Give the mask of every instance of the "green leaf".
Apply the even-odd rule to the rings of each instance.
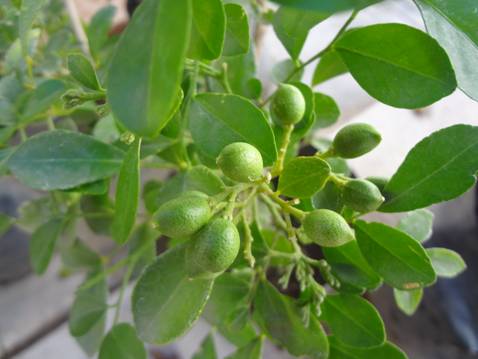
[[[377,310],[366,300],[356,295],[342,294],[336,295],[328,295],[321,306],[322,312],[321,318],[326,321],[337,339],[346,345],[356,347],[367,348],[382,345],[385,341],[385,331],[384,324]]]
[[[84,195],[103,195],[107,193],[109,189],[109,181],[107,180],[100,180],[94,182],[88,183],[69,189],[65,190],[65,192],[69,192],[80,193]]]
[[[102,342],[98,358],[101,359],[147,359],[147,353],[143,343],[137,336],[135,329],[130,324],[124,323],[116,324],[105,337]]]
[[[371,96],[384,103],[398,108],[419,108],[427,106],[452,93],[456,87],[456,81],[453,69],[447,55],[434,39],[417,29],[401,24],[379,24],[365,27],[347,32],[338,40],[334,47],[345,63],[354,78]]]
[[[397,305],[400,310],[407,315],[411,316],[415,313],[422,299],[423,295],[423,288],[419,288],[410,291],[406,291],[395,289],[393,290],[394,294],[394,298]]]
[[[318,11],[326,12],[332,14],[341,11],[343,11],[355,8],[356,9],[360,9],[373,4],[382,1],[380,0],[325,0],[321,1],[313,0],[272,0],[272,1],[285,6],[292,7],[300,9]]]
[[[246,54],[249,50],[250,45],[249,24],[247,14],[243,7],[238,4],[225,4],[224,6],[226,17],[226,30],[224,46],[222,53],[223,56],[233,56],[242,54]]]
[[[139,199],[140,183],[140,158],[141,138],[136,138],[124,158],[122,167],[120,171],[116,190],[115,211],[112,227],[112,238],[120,244],[125,243],[128,239],[131,232],[134,226],[135,222]]]
[[[39,227],[33,232],[30,243],[29,252],[33,270],[37,274],[43,274],[46,270],[52,257],[57,240],[62,230],[63,222],[61,219],[52,219]]]
[[[185,258],[185,246],[176,246],[160,256],[152,265],[148,267],[138,281],[134,289],[132,300],[132,309],[136,328],[141,339],[150,343],[161,344],[169,342],[183,334],[190,328],[199,317],[210,294],[214,281],[210,279],[190,279],[187,273]]]
[[[226,27],[226,16],[223,5],[221,0],[192,0],[192,23],[190,37],[189,48],[187,54],[188,58],[200,60],[213,60],[219,58],[223,49]]]
[[[418,143],[408,154],[404,161],[385,187],[386,202],[380,207],[380,211],[387,212],[401,212],[426,207],[432,204],[452,199],[464,193],[476,183],[476,174],[478,170],[478,127],[466,125],[455,125],[435,132]]]
[[[278,191],[282,194],[290,197],[303,198],[307,198],[312,196],[317,192],[322,189],[329,178],[331,171],[329,164],[323,160],[317,157],[297,157],[288,162],[283,171],[279,179]]]
[[[316,359],[328,357],[329,347],[327,339],[320,324],[316,318],[312,316],[308,327],[304,326],[299,308],[295,304],[290,298],[280,294],[269,282],[261,282],[258,286],[254,303],[254,317],[259,325],[274,341],[283,346],[293,355],[298,356],[305,356]]]
[[[111,38],[109,32],[112,26],[114,16],[116,12],[116,6],[112,5],[107,5],[100,9],[92,18],[90,23],[86,29],[86,32],[88,39],[90,51],[95,59],[97,59],[100,53]]]
[[[152,137],[156,136],[170,118],[171,112],[177,100],[189,38],[192,8],[190,0],[145,0],[138,8],[120,40],[109,70],[107,87],[108,101],[115,116],[124,126],[132,132],[141,136]]]
[[[393,228],[380,223],[367,223],[363,221],[357,221],[355,227],[357,240],[362,254],[374,271],[381,275],[386,283],[395,288],[403,290],[410,290],[430,285],[435,282],[436,276],[429,258],[420,243],[405,233]]]
[[[198,352],[193,355],[192,359],[217,359],[217,355],[214,342],[214,338],[211,332],[202,342]]]
[[[446,51],[450,57],[457,77],[459,87],[473,99],[478,100],[478,71],[474,59],[478,57],[478,34],[476,26],[478,19],[478,14],[476,11],[476,2],[473,0],[451,1],[437,0],[417,0],[416,3],[420,10],[428,32],[435,38]]]
[[[260,97],[262,90],[262,83],[255,76],[256,72],[255,59],[253,48],[253,44],[250,44],[249,51],[245,54],[226,58],[225,61],[228,67],[227,75],[229,80],[230,87],[235,94],[252,99],[257,99]]]
[[[91,358],[98,350],[102,342],[106,324],[106,316],[102,315],[89,331],[84,334],[80,336],[75,337],[75,339],[86,354]]]
[[[262,353],[263,341],[260,336],[249,343],[244,346],[239,348],[232,354],[226,357],[226,359],[262,359]]]
[[[246,142],[256,147],[261,153],[266,166],[270,165],[275,161],[277,154],[274,136],[269,124],[262,111],[256,107],[253,103],[237,95],[204,93],[196,96],[191,105],[189,116],[189,125],[193,139],[198,148],[207,156],[213,159],[217,157],[222,149],[227,145],[234,142]]]
[[[316,119],[314,128],[325,128],[331,126],[337,122],[339,118],[340,114],[340,110],[337,104],[333,98],[327,95],[320,93],[314,93],[315,109],[315,113]]]
[[[156,257],[156,239],[159,239],[160,234],[157,230],[153,228],[150,222],[146,222],[136,227],[131,236],[131,238],[128,243],[128,247],[129,255],[134,255],[140,251],[141,251],[141,255],[139,257],[135,262],[135,267],[133,273],[141,273],[144,268],[152,263]]]
[[[432,265],[434,269],[438,276],[447,278],[451,278],[455,277],[463,272],[467,268],[466,264],[459,254],[451,250],[444,248],[427,248],[426,251],[431,260]]]
[[[109,197],[107,193],[103,195],[97,195],[93,196],[85,195],[81,197],[80,204],[81,211],[85,214],[84,219],[90,228],[94,233],[101,234],[109,236],[113,219],[114,212],[114,208],[112,202]],[[101,217],[91,216],[87,215],[90,213],[102,213]]]
[[[317,65],[314,72],[312,81],[312,85],[318,85],[328,80],[345,73],[349,71],[336,50],[331,49],[324,54]]]
[[[98,141],[92,137],[78,133],[60,130],[56,130],[35,135],[22,144],[10,158],[8,162],[8,166],[12,173],[24,184],[35,189],[47,190],[66,189],[110,177],[118,171],[121,165],[123,153],[116,148]]]
[[[272,22],[275,33],[293,60],[297,60],[298,59],[309,32],[313,27],[327,18],[329,14],[314,11],[299,9],[291,7],[282,6],[276,11]]]
[[[91,249],[82,241],[76,238],[71,245],[67,246],[61,246],[60,251],[62,262],[68,269],[77,270],[93,270],[98,269],[101,265],[101,259],[99,255]]]
[[[102,89],[97,76],[95,70],[90,62],[84,55],[80,54],[73,54],[68,56],[67,60],[68,64],[68,68],[72,77],[82,85],[89,89],[98,91]]]
[[[329,337],[330,347],[330,354],[329,359],[401,359],[409,359],[404,352],[394,345],[388,342],[381,346],[366,349],[350,347],[346,346],[341,343],[334,337]]]
[[[80,337],[86,334],[105,318],[107,309],[107,294],[108,294],[106,281],[104,279],[87,289],[81,289],[76,292],[75,299],[71,308],[69,318],[69,329],[72,336],[76,337]],[[87,279],[93,278],[96,273],[92,273]]]
[[[291,138],[291,142],[296,143],[298,142],[307,134],[314,124],[315,120],[315,107],[314,94],[311,88],[307,85],[301,82],[291,82],[291,84],[300,90],[305,100],[306,107],[304,115],[302,119],[295,125]],[[277,126],[275,129],[276,138],[282,138],[282,133],[283,129]]]
[[[419,209],[408,213],[402,218],[401,218],[397,228],[402,231],[406,233],[421,243],[423,243],[431,237],[433,224],[434,214],[427,209]]]
[[[27,56],[29,52],[28,50],[29,46],[29,34],[32,27],[36,18],[41,12],[42,8],[47,4],[47,0],[22,0],[21,4],[19,20],[18,22],[19,26],[19,35],[21,43],[22,52],[24,56]]]
[[[304,72],[303,68],[298,69],[300,62],[298,61],[296,62],[289,58],[276,63],[273,67],[271,72],[271,76],[273,81],[278,84],[286,82],[300,82]],[[295,74],[290,78],[289,78],[292,73]]]

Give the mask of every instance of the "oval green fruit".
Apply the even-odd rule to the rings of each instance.
[[[369,181],[361,179],[356,179],[350,180],[343,187],[342,197],[345,205],[356,211],[364,213],[374,211],[383,203],[384,199],[379,189],[376,185]]]
[[[253,146],[247,143],[237,142],[225,146],[220,153],[217,159],[217,164],[224,174],[231,179],[240,182],[248,183],[256,181],[260,179],[263,173],[263,160],[260,152]]]
[[[333,211],[325,209],[319,209],[308,213],[303,222],[303,227],[306,234],[314,243],[324,247],[333,247],[340,246],[354,239],[353,231],[343,217],[337,213]]]
[[[229,220],[222,218],[216,218],[208,224],[200,231],[194,235],[187,248],[186,257],[189,272],[192,277],[205,277],[214,276],[226,270],[234,261],[239,251],[240,245],[240,235],[235,225]]]
[[[385,188],[387,185],[389,181],[389,178],[376,176],[371,176],[366,178],[367,181],[371,182],[377,186],[380,191],[380,192],[384,193]]]
[[[190,193],[169,201],[165,203],[157,210],[153,216],[153,220],[160,232],[165,235],[172,238],[177,238],[190,236],[196,232],[208,222],[212,218],[212,213],[207,195],[200,195],[196,193]]]
[[[281,84],[272,99],[270,109],[273,121],[278,125],[284,127],[298,123],[304,116],[306,109],[306,102],[300,90],[295,86],[287,84]]]
[[[335,155],[344,158],[354,158],[359,157],[373,150],[381,141],[381,135],[371,125],[363,123],[354,123],[346,126],[339,131],[334,138],[332,147]]]

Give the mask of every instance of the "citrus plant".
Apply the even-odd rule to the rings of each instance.
[[[260,358],[265,337],[297,357],[324,358],[406,358],[406,354],[388,340],[380,314],[363,295],[384,285],[392,287],[398,307],[409,315],[417,309],[425,288],[434,284],[438,277],[454,277],[466,268],[459,254],[443,248],[424,248],[424,242],[430,237],[433,217],[427,206],[457,197],[475,185],[478,166],[478,126],[456,125],[437,131],[414,146],[391,178],[353,178],[345,160],[367,154],[379,145],[382,136],[367,123],[344,126],[330,142],[312,135],[337,121],[340,109],[331,97],[313,90],[314,86],[347,72],[376,100],[398,108],[415,109],[428,106],[459,89],[478,101],[477,34],[478,15],[475,1],[415,0],[428,32],[402,24],[377,24],[353,29],[352,22],[366,8],[379,0],[275,0],[275,4],[262,1],[182,0],[143,0],[121,36],[109,33],[115,8],[102,8],[85,27],[87,43],[76,40],[60,0],[2,0],[0,101],[1,173],[45,195],[22,205],[17,219],[2,216],[2,228],[14,224],[32,232],[30,252],[33,271],[42,275],[57,252],[67,273],[84,272],[85,281],[76,292],[69,320],[70,332],[89,355],[99,352],[99,358],[146,358],[145,343],[166,344],[186,333],[201,315],[238,348],[229,358]],[[272,94],[266,97],[255,71],[255,42],[259,27],[271,25],[291,58],[273,69],[278,82]],[[341,11],[352,13],[329,44],[305,62],[298,57],[311,28]],[[109,236],[113,250],[100,254],[90,248],[75,227],[84,220],[93,232]],[[396,227],[364,219],[364,215],[374,212],[406,213]],[[131,300],[134,326],[121,321],[119,310],[130,282],[135,282]],[[107,303],[108,278],[122,275],[118,303]],[[195,358],[215,358],[213,336],[207,336]],[[303,70],[319,59],[311,84],[301,83]],[[167,169],[172,175],[163,181],[157,169]],[[115,312],[112,326],[105,324],[108,311]],[[302,147],[313,147],[314,153],[303,157]],[[142,182],[142,174],[154,179]]]

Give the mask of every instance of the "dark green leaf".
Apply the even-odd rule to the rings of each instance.
[[[298,59],[309,32],[313,27],[327,18],[329,14],[314,11],[299,9],[291,7],[282,6],[274,13],[273,23],[274,31],[288,52],[292,59],[296,60]]]
[[[405,233],[393,228],[380,223],[367,223],[363,221],[358,221],[355,226],[357,239],[362,254],[374,271],[381,275],[386,283],[395,288],[403,290],[410,290],[430,285],[435,282],[436,276],[430,261],[423,248],[417,241]]]
[[[191,359],[217,359],[217,355],[214,342],[214,338],[212,334],[212,333],[205,338],[201,344],[201,346],[198,351],[194,355]]]
[[[398,347],[388,342],[381,346],[373,348],[365,349],[349,347],[342,344],[334,337],[329,337],[330,345],[330,354],[329,359],[386,359],[408,359],[405,353],[401,351]]]
[[[109,189],[109,181],[105,180],[101,180],[89,183],[88,183],[66,190],[66,192],[73,192],[80,193],[86,195],[103,195],[107,193]]]
[[[33,269],[36,274],[43,274],[47,268],[53,255],[54,248],[63,226],[63,221],[60,219],[54,219],[43,224],[33,232],[30,243],[29,252]]]
[[[243,7],[238,4],[226,4],[224,5],[226,16],[226,34],[222,56],[233,56],[242,54],[246,54],[249,50],[250,43],[249,26],[247,14]]]
[[[86,29],[86,33],[88,38],[89,46],[91,52],[94,58],[97,59],[99,54],[104,48],[106,44],[107,44],[111,37],[109,33],[111,29],[113,21],[114,16],[116,12],[116,6],[112,5],[107,5],[100,9],[93,17],[90,23]]]
[[[139,199],[140,183],[140,165],[139,161],[141,144],[141,139],[136,138],[124,158],[120,172],[116,189],[115,212],[112,227],[112,238],[117,242],[121,244],[125,243],[128,239],[135,222]]]
[[[478,70],[474,59],[478,57],[478,34],[476,25],[478,22],[478,14],[476,10],[476,2],[473,0],[449,1],[439,0],[417,0],[416,3],[420,10],[426,25],[427,30],[440,44],[447,52],[453,64],[456,74],[459,87],[472,98],[478,101]]]
[[[102,342],[98,358],[101,359],[147,359],[147,353],[143,343],[137,336],[135,329],[130,324],[124,323],[116,324],[105,337]]]
[[[9,159],[8,166],[12,173],[24,184],[34,189],[51,190],[72,188],[101,179],[110,177],[118,171],[121,165],[123,153],[116,148],[98,141],[92,137],[78,133],[60,130],[41,133],[34,136],[23,143]]]
[[[408,213],[401,219],[397,227],[399,229],[404,232],[408,234],[413,238],[422,243],[426,241],[431,237],[433,224],[434,214],[430,211],[426,209],[419,209]]]
[[[355,8],[360,9],[378,2],[382,0],[325,0],[321,1],[313,0],[271,0],[279,4],[291,7],[307,10],[321,11],[326,12],[331,14],[337,12],[351,9]]]
[[[185,333],[194,323],[198,318],[202,311],[211,291],[213,283],[213,279],[190,279],[187,273],[185,258],[185,246],[177,246],[162,254],[152,265],[148,267],[138,281],[134,290],[132,300],[132,309],[136,328],[141,339],[147,342],[158,344],[166,343]]]
[[[98,350],[102,342],[106,324],[106,316],[102,315],[90,330],[83,335],[75,337],[75,339],[86,354],[91,358]]]
[[[384,103],[393,106],[403,108],[419,108],[427,106],[452,93],[456,87],[456,81],[453,69],[447,55],[434,39],[417,29],[401,24],[379,24],[365,27],[347,32],[339,39],[334,48],[340,55],[354,78],[371,96]]]
[[[25,124],[32,122],[39,116],[43,116],[46,111],[56,102],[60,100],[67,88],[64,83],[58,80],[46,80],[39,85],[33,92],[29,93],[25,99],[25,103],[21,106],[20,113],[20,123]]]
[[[90,62],[84,55],[80,54],[73,54],[68,56],[68,68],[72,77],[82,85],[87,88],[93,90],[101,91],[101,86],[97,77],[95,70]]]
[[[380,207],[380,211],[387,212],[401,212],[426,207],[432,204],[452,199],[464,193],[476,183],[476,174],[478,170],[478,127],[466,125],[455,125],[436,132],[419,142],[408,154],[404,161],[385,187],[386,202]]]
[[[400,310],[404,313],[410,316],[415,313],[422,299],[423,295],[423,288],[419,288],[410,291],[406,291],[394,289],[394,298],[397,305]]]
[[[464,261],[459,254],[451,250],[444,248],[430,248],[426,250],[426,251],[431,260],[432,265],[438,276],[448,278],[452,278],[458,275],[464,271],[467,267]]]
[[[305,328],[299,309],[291,299],[281,294],[268,282],[261,282],[258,286],[254,303],[254,317],[260,326],[273,340],[286,348],[292,355],[299,356],[305,356],[316,359],[328,357],[329,347],[327,339],[319,322],[315,317],[311,317],[309,326]]]
[[[279,179],[278,191],[282,194],[290,197],[303,198],[311,197],[317,192],[322,189],[329,178],[331,171],[329,164],[323,160],[317,157],[297,157],[287,163]]]
[[[366,348],[378,346],[384,344],[385,340],[385,330],[383,322],[377,310],[369,302],[357,295],[341,294],[336,295],[327,295],[327,296],[321,307],[323,314],[320,316],[327,322],[336,338],[346,345],[356,347]]]
[[[312,83],[314,86],[322,83],[328,80],[349,71],[340,56],[335,50],[331,49],[324,54],[321,58],[315,69],[313,76]]]
[[[243,98],[236,95],[207,93],[196,96],[191,106],[190,113],[190,129],[195,143],[204,154],[209,157],[215,159],[223,148],[227,145],[234,142],[245,142],[255,146],[261,153],[266,166],[270,165],[275,161],[277,154],[274,136],[272,131],[262,111],[256,107],[253,103]]]
[[[171,112],[176,102],[183,71],[184,60],[187,49],[189,36],[192,10],[190,0],[145,0],[138,8],[119,42],[109,70],[107,87],[108,101],[115,116],[125,127],[136,134],[148,137],[154,137],[166,124],[170,118]]]
[[[328,127],[336,123],[339,118],[340,114],[340,110],[337,104],[333,98],[327,95],[320,93],[314,93],[315,109],[315,113],[316,119],[315,124],[315,128],[323,128]]]
[[[239,348],[232,354],[226,357],[226,359],[262,359],[262,352],[263,340],[259,337],[244,346]]]

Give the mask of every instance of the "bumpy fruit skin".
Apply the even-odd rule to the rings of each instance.
[[[247,143],[237,142],[228,145],[221,151],[217,159],[217,164],[224,174],[231,179],[236,181],[245,183],[257,181],[261,178],[263,171],[263,160],[259,151],[253,146]]]
[[[273,97],[270,108],[272,119],[278,125],[284,127],[298,123],[304,116],[306,109],[305,99],[299,89],[292,85],[286,84],[281,84]]]
[[[239,251],[240,245],[240,236],[236,227],[231,221],[221,218],[216,218],[197,233],[193,237],[187,248],[186,259],[190,276],[194,278],[201,277],[209,277],[214,276],[226,270],[234,261]]]
[[[172,238],[178,238],[190,236],[196,232],[208,222],[212,216],[212,212],[206,195],[195,193],[188,193],[165,203],[157,210],[153,216],[153,220],[160,232],[165,235]]]
[[[354,239],[354,235],[352,230],[344,218],[337,213],[333,211],[325,209],[320,209],[308,213],[303,222],[303,227],[306,234],[314,243],[324,247],[333,247],[340,246]]]
[[[371,182],[377,186],[381,193],[384,193],[385,188],[387,185],[389,181],[389,179],[385,177],[372,176],[365,179]]]
[[[364,213],[374,211],[383,203],[384,199],[379,189],[376,185],[369,181],[361,179],[355,179],[347,182],[343,188],[342,197],[345,205],[356,211]]]
[[[373,150],[381,141],[381,135],[370,125],[363,123],[356,123],[345,126],[337,133],[333,141],[333,150],[335,155],[344,158],[354,158],[359,157]]]

